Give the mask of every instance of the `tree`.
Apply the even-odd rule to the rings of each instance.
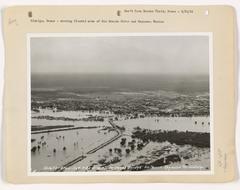
[[[126,144],[126,138],[122,138],[120,143],[122,147],[123,146]]]
[[[131,144],[131,150],[134,150],[135,149],[135,145],[133,144]]]
[[[35,145],[31,150],[33,152],[35,152],[37,148]]]

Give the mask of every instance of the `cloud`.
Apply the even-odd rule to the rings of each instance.
[[[209,70],[209,57],[208,36],[124,36],[119,37],[37,37],[31,38],[31,71],[34,73],[96,73],[145,73],[166,74],[170,73],[187,74],[208,74]]]

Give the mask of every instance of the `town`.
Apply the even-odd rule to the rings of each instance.
[[[154,93],[137,94],[137,95],[129,93],[122,94],[120,93],[116,95],[118,97],[113,97],[113,95],[95,95],[97,94],[84,95],[80,97],[76,97],[64,98],[60,99],[57,95],[61,92],[57,92],[52,95],[50,95],[45,99],[32,96],[32,102],[31,107],[32,111],[38,111],[39,108],[46,109],[46,108],[55,110],[56,111],[86,111],[90,113],[93,112],[100,111],[98,112],[111,113],[129,119],[145,117],[151,117],[155,116],[160,117],[184,117],[205,116],[209,116],[209,94],[195,95],[189,94],[191,95],[174,94],[170,96],[159,95]],[[96,118],[97,120],[101,120],[101,118]]]

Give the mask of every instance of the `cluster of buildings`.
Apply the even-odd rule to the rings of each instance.
[[[107,114],[113,113],[114,115],[127,117],[125,119],[132,119],[142,117],[151,117],[155,116],[162,117],[181,117],[204,116],[209,116],[209,97],[208,93],[203,95],[180,95],[172,97],[163,96],[157,95],[144,95],[140,96],[128,95],[121,95],[125,98],[113,99],[109,98],[103,98],[83,97],[85,98],[72,99],[44,101],[39,102],[32,100],[31,107],[33,111],[42,108],[51,109],[59,111],[86,111],[91,113],[96,111]]]

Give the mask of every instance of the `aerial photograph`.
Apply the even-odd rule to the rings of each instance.
[[[30,171],[35,173],[46,172],[128,172],[187,171],[211,171],[211,148],[210,91],[209,35],[166,35],[158,35],[109,35],[39,36],[31,37],[29,41],[30,71],[30,109],[29,143]]]

